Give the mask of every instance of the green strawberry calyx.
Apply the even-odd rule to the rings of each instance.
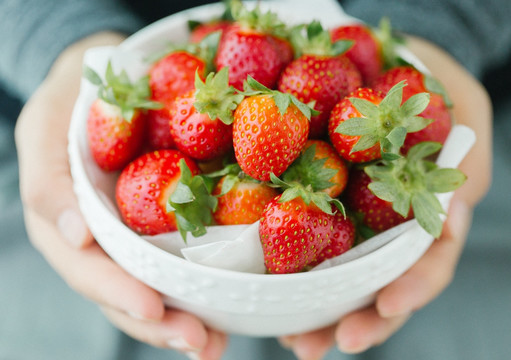
[[[279,200],[281,203],[290,201],[298,197],[302,198],[306,205],[313,203],[324,212],[333,216],[332,204],[345,216],[346,214],[344,206],[338,199],[333,199],[326,193],[322,191],[314,191],[312,185],[304,185],[299,182],[285,182],[272,173],[270,173],[270,179],[273,187],[284,189]]]
[[[268,95],[273,99],[281,115],[285,114],[291,104],[294,104],[306,118],[310,120],[311,116],[317,115],[320,113],[312,108],[309,104],[305,104],[297,99],[296,97],[291,94],[281,92],[277,90],[272,90],[255,80],[252,76],[248,75],[247,79],[244,83],[244,90],[240,93],[245,96]]]
[[[174,212],[176,219],[178,230],[186,244],[187,233],[191,233],[195,237],[203,236],[206,232],[206,226],[212,224],[213,219],[212,214],[216,208],[218,202],[217,198],[211,195],[212,187],[212,182],[208,181],[204,176],[198,175],[193,176],[185,161],[182,158],[179,163],[181,172],[181,176],[174,191],[168,199],[166,206],[166,212]]]
[[[262,12],[258,3],[253,10],[249,10],[240,0],[233,0],[230,4],[231,14],[235,21],[240,25],[242,29],[247,29],[274,36],[281,38],[287,38],[289,35],[289,31],[285,23],[281,21],[278,15],[272,11]]]
[[[329,31],[324,29],[319,21],[313,20],[311,23],[299,25],[294,27],[291,32],[291,42],[295,51],[295,56],[298,57],[304,54],[308,54],[322,56],[337,56],[343,54],[354,45],[354,41],[350,40],[340,40],[333,42]]]
[[[251,177],[244,172],[242,170],[238,163],[231,163],[226,165],[221,169],[217,171],[206,174],[204,176],[211,179],[219,178],[223,179],[221,190],[217,197],[221,197],[233,189],[238,183],[243,182],[261,183],[262,182]]]
[[[151,94],[149,83],[149,77],[145,76],[134,82],[131,81],[126,71],[122,70],[118,75],[114,73],[111,61],[109,61],[106,68],[104,81],[96,71],[86,65],[83,68],[83,76],[94,85],[98,87],[97,97],[110,104],[118,107],[121,111],[121,115],[126,121],[131,122],[137,109],[159,109],[163,106],[161,103],[150,100]]]
[[[392,87],[380,104],[376,105],[367,100],[355,97],[348,98],[352,104],[362,116],[348,119],[340,124],[335,131],[348,136],[361,136],[351,150],[351,153],[368,149],[376,144],[380,144],[382,158],[386,160],[393,160],[401,157],[400,150],[404,142],[407,133],[420,131],[430,124],[434,120],[418,116],[429,105],[430,94],[426,92],[415,94],[402,104],[403,89],[407,81],[401,81]]]
[[[442,144],[435,142],[422,142],[412,147],[406,156],[393,161],[381,161],[371,165],[365,166],[364,170],[373,181],[367,186],[378,198],[392,203],[392,209],[404,217],[409,214],[411,208],[417,221],[425,230],[436,238],[442,233],[443,222],[440,216],[444,211],[441,204],[435,195],[437,193],[444,193],[453,191],[460,187],[466,180],[465,174],[458,169],[448,168],[440,168],[433,162],[426,159],[436,153],[442,148]]]
[[[305,186],[310,185],[313,191],[319,191],[327,189],[335,184],[329,180],[337,174],[338,170],[325,167],[325,163],[328,159],[326,158],[314,159],[316,152],[316,144],[313,144],[303,151],[300,155],[286,170],[281,176],[283,181],[287,183],[300,183]]]
[[[212,120],[219,119],[224,123],[228,125],[232,124],[234,120],[233,112],[241,101],[245,98],[243,95],[238,93],[233,86],[229,86],[228,72],[228,68],[225,67],[216,73],[209,73],[204,82],[201,79],[197,71],[195,75],[195,99],[194,108],[200,113],[207,113]]]

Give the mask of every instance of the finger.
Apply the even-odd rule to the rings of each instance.
[[[381,316],[386,317],[392,317],[418,310],[439,295],[448,285],[452,281],[458,261],[464,245],[464,241],[469,228],[471,217],[470,211],[462,201],[453,198],[442,236],[434,242],[422,258],[401,277],[380,291],[377,297],[376,306]]]
[[[188,356],[193,360],[216,360],[221,359],[224,352],[227,347],[228,343],[228,339],[227,335],[221,332],[215,331],[217,330],[208,329],[208,340],[206,346],[198,353],[188,353]]]
[[[173,349],[186,354],[192,358],[197,356],[205,348],[208,343],[208,331],[201,322],[193,315],[172,309],[167,309],[160,321],[153,322],[136,319],[114,309],[107,307],[103,307],[102,310],[106,317],[118,328],[131,337],[143,342],[157,347]]]
[[[96,243],[85,249],[75,249],[62,240],[60,233],[44,218],[34,211],[28,209],[25,213],[25,217],[29,234],[33,239],[39,250],[56,271],[60,274],[69,286],[79,293],[97,303],[104,304],[140,318],[160,320],[163,315],[164,307],[161,295],[127,273],[108,257]]]
[[[322,359],[329,350],[335,343],[334,335],[335,327],[331,326],[326,328],[298,335],[284,337],[280,340],[283,345],[291,349],[299,360],[313,360]]]
[[[411,314],[405,314],[390,318],[382,318],[378,313],[374,306],[346,315],[341,321],[335,332],[335,338],[340,350],[347,353],[359,353],[364,351],[373,346],[380,344],[386,340],[404,324],[408,319]]]
[[[74,98],[68,95],[62,100],[55,101],[53,91],[47,84],[43,84],[24,108],[18,120],[16,131],[16,141],[18,150],[20,178],[20,191],[25,207],[33,209],[58,227],[61,232],[68,241],[78,247],[84,247],[94,242],[80,213],[74,193],[69,167],[67,153],[67,131]],[[54,113],[57,108],[59,113]]]

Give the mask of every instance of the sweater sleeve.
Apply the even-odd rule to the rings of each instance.
[[[0,5],[0,44],[2,54],[0,58],[0,84],[22,100],[26,100],[44,78],[55,59],[66,47],[84,37],[105,30],[121,31],[128,34],[135,31],[143,25],[141,20],[134,15],[121,1],[107,0],[1,0]]]
[[[471,0],[406,0],[340,0],[347,13],[360,19],[372,25],[377,25],[381,17],[389,17],[392,27],[396,30],[423,37],[437,44],[450,53],[473,74],[480,78],[488,68],[501,65],[510,57],[511,48],[511,0],[489,0],[485,1]]]

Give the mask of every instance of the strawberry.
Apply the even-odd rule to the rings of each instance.
[[[337,197],[342,193],[346,186],[348,179],[348,167],[345,161],[338,154],[331,144],[323,140],[308,140],[305,146],[305,150],[315,145],[315,154],[313,160],[317,160],[326,159],[324,163],[324,168],[331,169],[337,172],[329,180],[333,185],[323,190],[333,198]]]
[[[306,266],[315,261],[317,257],[328,245],[331,238],[336,211],[340,211],[343,217],[345,215],[344,208],[340,202],[331,198],[324,192],[316,192],[309,186],[305,187],[299,184],[292,184],[284,182],[272,174],[271,179],[275,185],[285,188],[284,192],[276,197],[267,204],[263,212],[260,222],[259,234],[263,249],[265,264],[270,273],[292,273],[304,270]]]
[[[309,264],[310,268],[316,266],[328,259],[338,256],[352,248],[356,239],[356,228],[351,218],[344,216],[341,212],[337,212],[333,217],[332,226],[332,231],[327,246],[319,253],[314,261]]]
[[[230,173],[222,176],[220,180],[215,187],[212,194],[218,197],[218,205],[213,215],[217,224],[222,225],[251,224],[259,220],[266,204],[278,195],[278,191],[264,183],[251,178],[242,173],[238,165],[235,165],[235,173]]]
[[[295,48],[302,54],[298,58],[291,62],[284,70],[278,82],[279,91],[290,93],[304,103],[314,103],[314,108],[320,113],[311,118],[311,127],[309,137],[314,138],[319,138],[326,134],[330,111],[339,100],[362,85],[361,75],[353,63],[345,56],[341,55],[346,49],[346,42],[332,43],[328,32],[324,30],[319,22],[315,21],[308,25],[306,37],[296,30],[294,34]]]
[[[123,221],[133,230],[141,234],[153,235],[177,230],[178,226],[175,213],[167,211],[168,198],[176,189],[181,176],[180,159],[184,160],[187,166],[193,175],[198,174],[199,170],[195,162],[176,150],[169,149],[147,153],[139,157],[132,162],[121,172],[116,185],[116,199]]]
[[[383,67],[383,61],[382,46],[370,27],[360,23],[353,24],[338,26],[330,31],[332,41],[345,40],[349,40],[353,41],[353,46],[347,50],[345,54],[355,65],[361,74],[365,85],[368,84],[379,74]]]
[[[322,191],[334,198],[340,195],[346,186],[348,177],[348,168],[346,162],[338,155],[336,151],[328,142],[321,140],[308,140],[305,145],[303,150],[298,159],[283,173],[282,178],[287,183],[297,182],[305,186],[311,186],[314,191]]]
[[[222,35],[215,60],[215,64],[218,70],[229,66],[229,83],[238,89],[243,89],[243,84],[249,75],[267,87],[274,88],[282,70],[288,62],[292,60],[293,51],[289,42],[284,39],[283,24],[273,12],[262,14],[258,6],[250,12],[239,2],[233,2],[233,15],[236,22]]]
[[[197,73],[194,90],[186,93],[176,99],[169,108],[170,120],[170,133],[178,149],[187,155],[197,160],[206,161],[224,155],[232,149],[232,133],[233,111],[242,99],[244,95],[236,94],[233,87],[228,85],[228,69],[224,68],[216,74],[210,73],[204,83]]]
[[[429,124],[431,120],[416,116],[425,109],[429,101],[429,93],[417,93],[401,105],[403,89],[407,86],[405,82],[401,82],[392,87],[385,97],[380,93],[368,88],[360,88],[339,102],[332,110],[329,121],[329,134],[331,142],[341,156],[352,162],[365,162],[381,158],[392,159],[400,157],[400,149],[408,132],[413,132],[421,130]]]
[[[452,121],[449,109],[451,104],[443,87],[436,79],[431,76],[424,74],[412,66],[398,66],[388,70],[379,76],[372,82],[371,87],[386,94],[393,86],[401,81],[406,81],[408,86],[403,89],[403,102],[407,100],[415,94],[426,92],[430,94],[430,102],[424,111],[419,116],[427,118],[435,120],[425,128],[419,131],[407,135],[402,149],[405,154],[411,146],[423,141],[434,141],[444,143],[452,127]]]
[[[150,93],[147,77],[142,78],[135,83],[131,82],[126,72],[122,70],[117,76],[114,72],[110,61],[107,66],[105,76],[106,82],[93,70],[88,67],[84,67],[84,75],[90,82],[98,87],[98,97],[91,105],[87,121],[87,134],[92,155],[95,161],[103,170],[110,171],[120,170],[141,152],[145,135],[145,115],[142,110],[160,108],[161,104],[149,101]]]
[[[169,108],[177,97],[189,91],[194,89],[196,72],[203,80],[212,66],[212,58],[216,50],[220,35],[218,34],[213,34],[203,39],[199,44],[189,44],[177,45],[165,50],[162,54],[156,54],[153,56],[157,59],[153,64],[149,70],[150,85],[152,94],[152,99],[165,105],[163,109],[148,112],[148,119],[149,144],[153,149],[174,148],[174,143],[169,131],[168,125],[169,121]]]
[[[350,174],[350,178],[345,192],[346,196],[346,206],[353,211],[363,214],[363,223],[375,232],[380,232],[386,230],[410,219],[414,217],[411,212],[403,216],[393,210],[391,202],[380,199],[370,190],[368,186],[371,182],[371,178],[361,169],[353,169]]]
[[[202,41],[205,37],[213,33],[218,31],[223,32],[227,30],[232,25],[232,21],[224,20],[216,20],[209,22],[198,24],[194,26],[190,33],[190,43],[198,43]]]
[[[442,220],[439,214],[444,214],[442,207],[435,194],[454,191],[466,181],[466,177],[459,169],[440,168],[434,163],[427,159],[441,150],[442,144],[435,142],[423,142],[411,147],[406,156],[389,161],[384,160],[371,165],[365,166],[364,171],[356,170],[352,173],[346,190],[347,204],[352,210],[363,213],[363,220],[366,225],[378,232],[394,226],[414,216],[423,229],[435,237],[440,236],[442,229]]]
[[[243,171],[248,175],[258,180],[269,181],[271,172],[279,177],[299,155],[307,139],[309,131],[309,119],[313,111],[291,95],[268,89],[254,79],[249,77],[245,94],[245,99],[239,104],[234,113],[233,134],[233,142],[236,159]]]

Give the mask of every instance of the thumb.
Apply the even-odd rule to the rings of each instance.
[[[21,197],[25,207],[33,210],[59,229],[60,233],[75,247],[82,248],[92,243],[93,239],[80,212],[76,198],[73,191],[73,184],[69,169],[67,151],[67,131],[77,89],[67,92],[55,90],[55,84],[50,80],[42,84],[24,107],[18,119],[16,130],[16,142],[18,153],[20,177],[20,187]]]

